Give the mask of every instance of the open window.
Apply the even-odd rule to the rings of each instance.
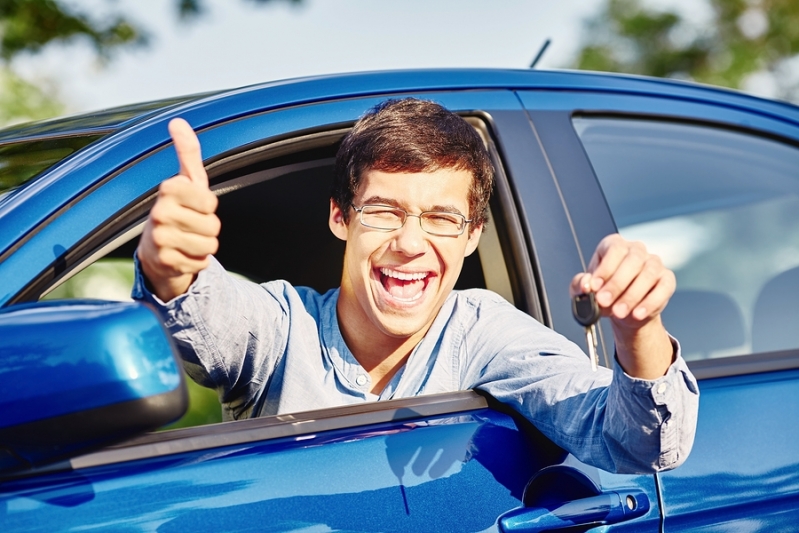
[[[320,292],[339,286],[342,271],[344,244],[331,233],[328,226],[329,201],[335,155],[348,127],[302,134],[276,141],[272,140],[221,154],[206,162],[211,186],[219,198],[218,215],[222,222],[219,251],[215,256],[229,272],[257,283],[284,278],[296,286],[309,286]],[[30,289],[42,298],[97,298],[111,300],[129,300],[133,277],[133,257],[146,218],[155,196],[154,190],[148,197],[139,199],[105,228],[85,241],[71,254],[74,258],[58,279]],[[495,194],[491,204],[490,223],[486,225],[477,252],[466,258],[456,289],[489,288],[514,303],[514,291],[500,238],[507,217],[501,215],[508,195]],[[197,425],[222,420],[215,392],[190,383],[191,410],[178,426]],[[481,119],[467,118],[487,142],[499,172],[497,189],[508,189],[487,130]]]

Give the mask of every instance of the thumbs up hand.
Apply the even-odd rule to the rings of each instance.
[[[202,159],[199,140],[191,127],[185,120],[178,118],[169,122],[169,131],[175,147],[180,167],[179,174],[161,183],[156,201],[151,210],[140,240],[137,253],[141,267],[154,293],[165,302],[186,292],[198,273],[209,264],[209,256],[217,251],[221,224],[215,213],[218,203],[217,197],[211,192]]]

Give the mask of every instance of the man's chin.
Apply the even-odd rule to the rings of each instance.
[[[379,328],[384,334],[393,338],[408,338],[425,334],[435,319],[439,311],[441,306],[433,306],[427,305],[411,309],[395,310],[397,309],[383,310],[379,310],[374,317]]]
[[[426,332],[427,327],[406,326],[390,325],[382,324],[381,328],[383,332],[387,337],[399,340],[403,340],[412,338],[424,330]]]

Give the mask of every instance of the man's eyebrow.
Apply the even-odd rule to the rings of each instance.
[[[372,196],[363,200],[363,205],[384,205],[401,208],[407,210],[407,206],[401,203],[396,200],[379,196]],[[462,214],[459,208],[453,205],[434,205],[423,209],[424,212],[444,212]]]
[[[460,214],[462,215],[461,211],[456,206],[452,205],[435,205],[428,209],[425,209],[425,211],[431,211],[444,212]]]
[[[395,207],[403,207],[398,201],[391,199],[379,196],[372,196],[368,198],[363,200],[362,203],[364,205],[385,205]]]

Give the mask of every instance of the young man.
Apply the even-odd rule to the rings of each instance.
[[[196,381],[218,390],[226,418],[244,418],[367,401],[474,388],[482,389],[518,410],[549,438],[584,461],[610,471],[640,472],[674,468],[686,458],[694,437],[698,402],[698,387],[659,318],[675,287],[674,275],[642,246],[611,234],[600,243],[587,272],[573,277],[571,294],[594,290],[603,313],[611,318],[619,366],[593,372],[582,350],[492,293],[482,290],[452,291],[465,257],[475,251],[485,222],[493,172],[480,137],[465,121],[435,103],[409,99],[383,103],[359,120],[338,151],[329,218],[330,231],[346,242],[341,288],[323,294],[279,280],[259,285],[230,278],[213,258],[220,224],[215,214],[217,199],[209,189],[196,136],[186,122],[175,120],[169,125],[180,163],[180,175],[163,182],[136,252],[140,269],[133,295],[159,305],[183,355],[187,371]]]

